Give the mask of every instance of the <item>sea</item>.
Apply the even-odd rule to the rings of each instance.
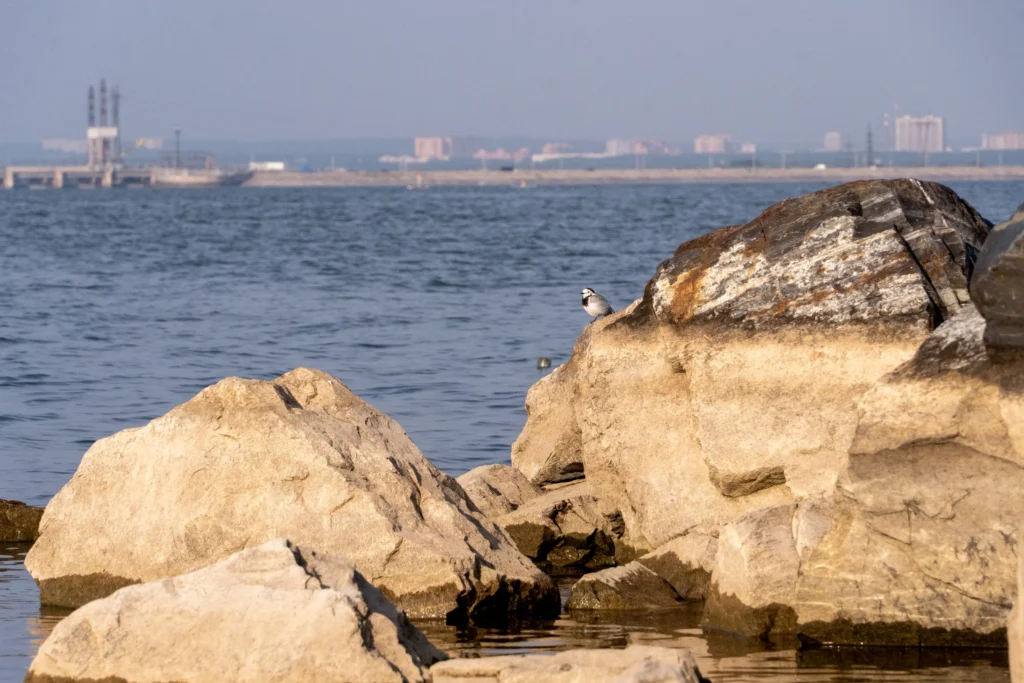
[[[42,506],[72,477],[83,454],[95,440],[154,419],[227,375],[269,379],[298,366],[321,368],[398,421],[431,462],[454,477],[480,464],[509,462],[510,447],[525,423],[525,392],[549,370],[537,370],[539,356],[563,364],[589,318],[580,306],[580,289],[593,287],[619,309],[641,296],[656,267],[681,243],[720,227],[748,221],[775,202],[824,188],[823,184],[737,184],[295,189],[250,188],[0,191],[0,497]],[[565,612],[559,620],[499,630],[459,630],[429,621],[419,625],[441,648],[463,655],[551,651],[571,647],[618,647],[638,642],[692,648],[705,674],[717,683],[747,681],[1009,681],[1005,650],[799,649],[796,643],[765,643],[699,627],[699,606],[672,615],[580,618]],[[0,681],[21,681],[39,644],[67,612],[39,606],[38,589],[22,565],[27,546],[0,544]],[[1024,182],[952,183],[953,188],[993,223],[1005,220],[1024,199]]]

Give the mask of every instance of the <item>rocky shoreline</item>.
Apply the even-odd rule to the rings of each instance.
[[[142,428],[126,430],[93,444],[69,484],[48,504],[25,564],[39,585],[42,603],[79,608],[56,627],[31,664],[28,681],[576,681],[705,681],[690,651],[650,647],[450,660],[408,620],[414,618],[486,626],[558,615],[561,603],[552,576],[581,574],[565,607],[575,613],[665,614],[699,605],[704,625],[763,640],[799,638],[804,646],[1009,647],[1013,675],[1022,681],[1020,610],[1014,608],[1021,574],[1016,550],[1024,481],[1024,211],[995,228],[949,189],[935,183],[906,179],[859,181],[779,203],[746,225],[726,227],[685,244],[659,266],[640,300],[586,327],[569,361],[540,380],[527,395],[528,422],[511,450],[512,465],[485,465],[454,479],[433,467],[396,423],[323,372],[300,368],[269,381],[227,378]]]

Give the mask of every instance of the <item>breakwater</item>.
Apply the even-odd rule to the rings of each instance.
[[[835,184],[857,180],[882,179],[896,177],[912,177],[940,182],[1024,179],[1024,166],[983,167],[965,166],[935,167],[828,168],[824,169],[796,168],[638,169],[517,169],[512,171],[486,170],[450,171],[331,171],[304,173],[296,172],[257,172],[243,185],[262,187],[283,187],[402,186],[406,187],[457,186],[640,184],[787,182],[815,182]]]

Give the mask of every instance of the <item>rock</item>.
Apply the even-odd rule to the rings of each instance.
[[[1007,614],[1017,589],[1017,523],[1024,511],[1019,492],[1024,486],[1024,361],[995,364],[988,358],[982,338],[985,321],[969,306],[935,330],[914,356],[859,398],[859,422],[835,495],[753,511],[725,526],[720,535],[705,619],[708,624],[754,635],[798,633],[805,642],[910,646],[1005,646]]]
[[[239,551],[282,536],[327,554],[345,554],[368,580],[413,617],[503,621],[516,614],[557,615],[560,601],[553,583],[516,550],[506,533],[473,508],[459,485],[426,460],[397,423],[350,392],[339,380],[317,370],[297,369],[271,381],[225,379],[150,424],[97,441],[86,453],[76,474],[49,504],[42,519],[40,538],[26,557],[26,566],[39,584],[43,603],[73,607],[110,594],[119,587],[193,571]]]
[[[972,297],[987,323],[984,338],[987,345],[997,349],[1024,349],[1024,209],[1018,209],[1017,213],[1008,221],[993,228],[979,255],[970,287]]]
[[[318,681],[424,681],[427,667],[446,658],[375,588],[346,559],[318,554],[281,539],[238,552],[211,566],[185,575],[122,588],[109,596],[82,607],[60,622],[41,646],[26,677],[26,683],[60,683],[110,681],[123,683],[253,681],[295,682]]]
[[[635,561],[623,566],[613,567],[585,575],[573,586],[571,595],[566,605],[570,610],[611,610],[615,611],[668,609],[678,607],[682,599],[669,583],[642,564]]]
[[[514,511],[528,501],[543,494],[542,488],[534,484],[515,468],[499,464],[479,466],[456,479],[469,498],[487,517],[494,520],[501,516]]]
[[[0,500],[0,542],[32,542],[37,538],[39,525],[43,512],[43,508],[29,506],[19,501]]]
[[[586,480],[551,487],[541,495],[528,500],[515,510],[495,519],[511,538],[520,552],[548,571],[561,573],[569,569],[598,569],[616,564],[615,530],[613,520],[608,520],[602,514]]]
[[[547,654],[495,656],[467,659],[453,659],[434,665],[430,671],[434,683],[457,683],[461,681],[476,683],[618,683],[709,683],[701,675],[691,650],[632,645],[622,649],[583,649]]]
[[[658,268],[641,301],[586,327],[568,363],[535,385],[528,396],[529,419],[513,450],[513,464],[535,482],[552,480],[568,469],[582,469],[605,518],[622,519],[615,549],[632,548],[638,556],[691,531],[708,534],[754,510],[831,495],[845,466],[857,427],[857,400],[885,375],[910,358],[932,330],[969,302],[967,284],[974,258],[990,225],[949,189],[933,183],[905,180],[855,182],[777,204],[746,225],[725,228],[684,244]]]
[[[693,532],[672,540],[647,554],[640,557],[635,561],[649,569],[669,583],[679,596],[687,600],[696,600],[708,598],[709,592],[710,578],[716,557],[718,541],[716,536]]]
[[[582,478],[583,468],[579,429],[575,418],[571,390],[575,367],[562,365],[533,385],[528,392],[526,400],[526,412],[534,427],[528,433],[524,430],[512,445],[511,457],[512,465],[536,484],[556,483]]]
[[[1007,631],[1009,650],[1009,662],[1011,677],[1011,681],[1019,683],[1024,680],[1024,604],[1021,603],[1024,596],[1024,557],[1018,561],[1016,596],[1013,607],[1008,618],[1008,627]]]
[[[860,400],[861,415],[846,470],[840,480],[835,517],[832,528],[802,564],[797,589],[797,609],[804,635],[823,642],[880,642],[901,644],[1006,646],[1005,621],[1016,591],[1017,551],[1016,523],[1024,516],[1024,503],[1019,494],[1024,486],[1024,362],[997,365],[988,359],[982,340],[984,320],[971,306],[936,330],[911,359]]]
[[[800,566],[800,557],[794,532],[797,528],[793,519],[800,506],[788,503],[750,512],[724,527],[718,540],[716,558],[712,574],[712,587],[705,605],[704,624],[747,635],[765,638],[776,635],[797,633],[797,623],[795,590]]]

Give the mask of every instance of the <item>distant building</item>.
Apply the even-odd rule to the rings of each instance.
[[[451,138],[435,137],[418,137],[414,139],[414,156],[420,159],[448,159],[451,155]]]
[[[918,117],[904,115],[895,119],[895,151],[927,153],[941,152],[945,150],[944,122],[941,117],[930,115]]]
[[[248,166],[248,170],[252,171],[271,172],[285,171],[285,162],[281,161],[251,161]]]
[[[474,159],[483,160],[488,160],[511,161],[518,162],[530,156],[529,149],[523,148],[513,151],[507,151],[502,148],[496,150],[490,151],[483,149],[479,149],[472,155]]]
[[[747,142],[740,145],[740,152],[743,154],[756,154],[756,143]]]
[[[560,154],[569,153],[572,151],[572,147],[569,143],[563,142],[551,142],[543,145],[541,153],[544,154]]]
[[[731,151],[731,137],[727,134],[700,135],[694,139],[694,152],[698,154],[719,154]]]
[[[625,139],[611,139],[606,141],[606,155],[611,156],[623,156],[633,154],[633,141]]]
[[[675,155],[679,153],[679,149],[671,147],[661,140],[647,139],[649,140],[633,140],[631,143],[631,154],[648,155]]]
[[[982,139],[981,148],[988,150],[1019,150],[1024,149],[1024,133],[1016,131],[1008,131],[1003,133],[993,134],[983,134]]]
[[[88,141],[83,139],[49,138],[42,141],[42,148],[45,150],[76,154],[86,154],[88,151]]]
[[[842,135],[838,132],[833,131],[825,133],[823,149],[826,152],[838,152],[842,150]]]
[[[163,149],[163,140],[159,137],[144,137],[136,139],[135,147],[151,150],[159,150]]]

